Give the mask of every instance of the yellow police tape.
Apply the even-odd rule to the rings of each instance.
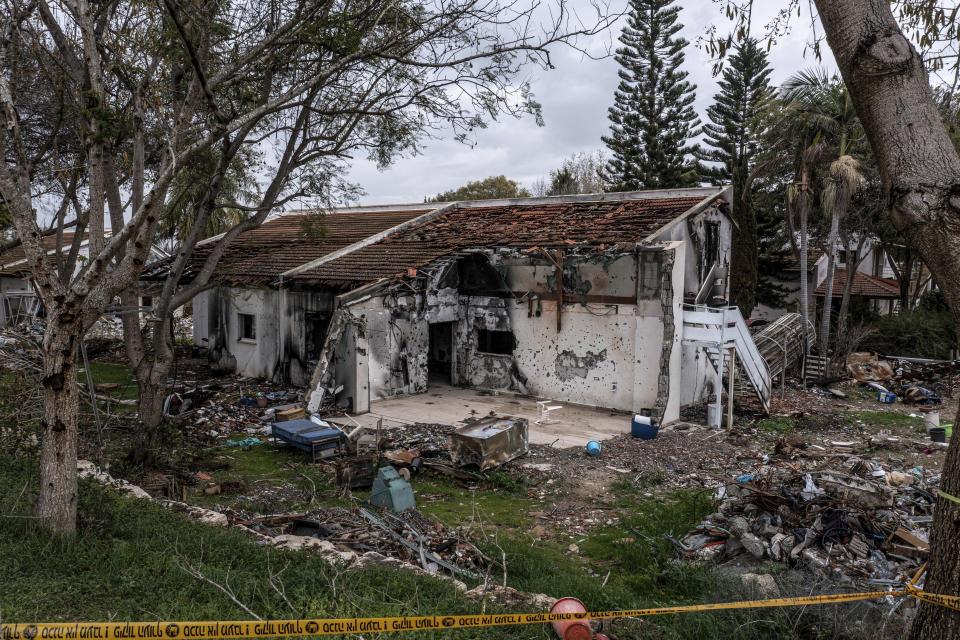
[[[168,640],[194,640],[329,635],[333,634],[438,630],[545,623],[558,621],[636,617],[681,613],[753,608],[766,608],[840,603],[871,599],[886,596],[912,596],[930,603],[960,610],[960,597],[929,593],[915,588],[912,583],[901,590],[784,598],[603,612],[469,615],[257,621],[238,621],[70,623],[19,623],[0,625],[0,640],[32,640],[36,638],[61,640],[94,639],[102,640],[137,639]]]

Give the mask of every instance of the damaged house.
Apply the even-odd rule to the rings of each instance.
[[[239,235],[225,252],[211,281],[212,288],[193,298],[194,344],[207,348],[211,361],[218,367],[248,376],[301,385],[307,385],[319,359],[339,290],[329,287],[293,287],[285,277],[291,270],[342,250],[364,240],[376,239],[389,230],[397,230],[431,210],[420,206],[372,207],[334,211],[321,216],[311,212],[289,213],[273,217],[260,226]],[[183,274],[188,280],[202,265],[217,237],[198,243],[191,265]],[[166,277],[166,269],[155,269],[145,276],[151,280]]]
[[[646,413],[666,422],[678,418],[680,408],[717,391],[721,369],[705,347],[723,340],[685,340],[687,331],[706,331],[704,324],[686,325],[684,303],[722,305],[728,293],[727,270],[730,243],[729,192],[718,187],[454,203],[336,210],[325,216],[323,239],[314,242],[297,230],[304,214],[283,215],[239,237],[222,263],[217,287],[194,300],[196,343],[210,346],[211,358],[243,374],[305,384],[312,375],[309,410],[336,407],[362,414],[378,399],[452,385],[492,391],[510,391],[577,404]]]

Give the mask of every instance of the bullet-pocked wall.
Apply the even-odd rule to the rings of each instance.
[[[566,258],[564,268],[564,292],[572,300],[563,304],[560,331],[556,331],[556,268],[541,260],[505,252],[489,252],[479,260],[439,265],[418,291],[397,285],[366,300],[350,304],[349,312],[364,322],[371,398],[426,391],[432,381],[485,389],[517,391],[568,402],[630,411],[657,410],[665,420],[676,419],[679,407],[681,321],[681,297],[669,294],[666,313],[661,299],[662,277],[679,291],[683,285],[683,245],[670,242],[669,247]],[[449,381],[431,376],[431,340],[448,333],[436,331],[436,325],[451,324],[452,373]],[[641,255],[655,256],[647,265],[648,284],[652,288],[638,305],[636,297],[642,293]],[[485,273],[486,280],[471,290],[462,281],[476,269]],[[459,280],[448,277],[452,269],[459,268]],[[656,409],[661,395],[664,406]],[[616,301],[603,303],[601,296]]]

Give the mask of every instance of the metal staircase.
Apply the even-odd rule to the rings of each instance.
[[[723,387],[724,375],[728,374],[731,349],[736,355],[735,370],[744,376],[763,405],[765,411],[769,412],[772,387],[767,363],[755,344],[738,307],[711,307],[703,305],[685,305],[683,313],[683,341],[701,348],[707,353],[717,377],[717,412],[714,419],[719,425],[720,399]]]

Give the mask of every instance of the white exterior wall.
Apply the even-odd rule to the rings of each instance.
[[[504,297],[467,296],[452,290],[438,290],[419,301],[414,295],[381,294],[348,305],[349,313],[363,322],[367,351],[363,359],[368,370],[370,399],[426,391],[430,323],[455,322],[454,383],[479,388],[523,391],[535,396],[566,402],[637,412],[645,409],[662,411],[665,423],[678,418],[685,384],[682,336],[682,296],[671,296],[669,307],[673,330],[665,336],[664,310],[659,292],[637,304],[565,303],[559,333],[556,328],[556,301],[540,300],[531,306],[527,301]],[[606,265],[586,263],[578,267],[581,283],[589,282],[591,295],[633,297],[637,292],[637,255],[622,256]],[[515,291],[549,291],[554,268],[505,261],[508,287]],[[480,329],[512,331],[517,343],[512,356],[477,353],[476,332]],[[673,266],[667,278],[674,291],[683,291],[686,260],[684,243],[669,243],[665,249],[673,254]],[[665,348],[669,348],[665,398],[660,387]],[[526,380],[521,389],[511,374],[513,365]],[[338,362],[347,353],[342,342],[333,353]]]
[[[331,307],[333,296],[328,292],[292,292],[284,290],[224,287],[203,292],[193,299],[194,329],[194,344],[211,348],[211,357],[218,365],[246,376],[279,379],[302,385],[308,384],[316,364],[306,352],[305,318],[307,313],[328,311]],[[238,317],[240,313],[255,315],[256,321],[256,340],[248,341],[239,339]]]
[[[209,347],[211,359],[219,366],[232,370],[241,375],[268,379],[273,377],[279,358],[280,351],[279,330],[280,320],[278,291],[273,290],[224,287],[205,292],[194,299],[194,339],[196,344]],[[239,335],[239,317],[240,313],[254,315],[257,337],[253,340],[241,339]]]

